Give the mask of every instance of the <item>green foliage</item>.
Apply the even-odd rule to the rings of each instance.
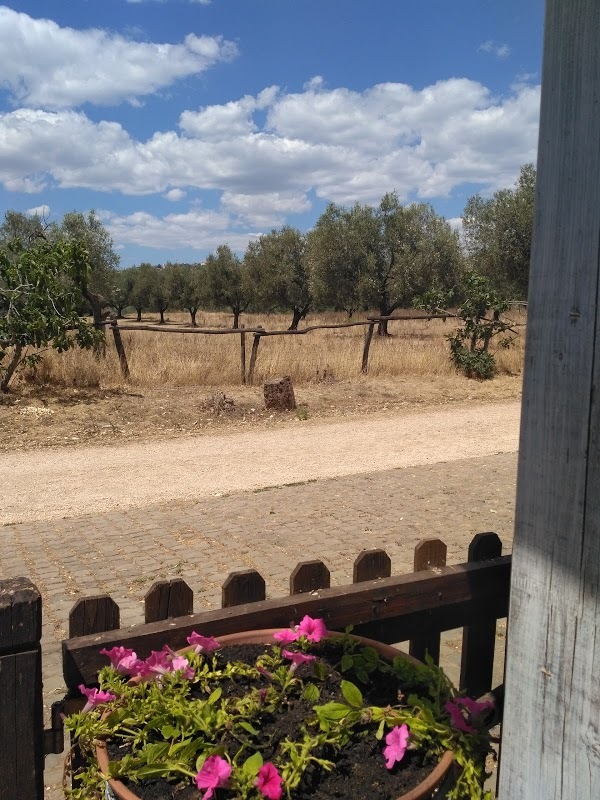
[[[463,216],[464,237],[471,267],[489,279],[495,287],[514,299],[526,299],[527,295],[533,226],[536,173],[534,164],[526,164],[521,169],[519,178],[514,188],[499,190],[487,201],[477,194],[468,200]]]
[[[377,208],[357,204],[349,211],[331,204],[318,221],[313,232],[309,236],[309,256],[312,286],[318,303],[352,311],[358,307],[376,307],[382,316],[388,316],[401,306],[410,304],[415,296],[427,290],[435,279],[444,289],[452,286],[463,260],[457,234],[426,204],[401,205],[395,193],[387,193]]]
[[[79,212],[66,213],[59,228],[54,228],[53,236],[72,242],[79,242],[84,245],[87,250],[91,268],[88,288],[91,292],[99,294],[108,301],[117,279],[117,271],[121,258],[114,252],[112,239],[101,221],[96,215],[94,211],[90,211],[87,216]]]
[[[171,305],[175,308],[187,310],[190,314],[192,326],[196,327],[196,315],[207,295],[206,269],[202,266],[195,264],[167,264],[165,268],[167,287]]]
[[[22,366],[34,364],[40,359],[40,353],[28,353],[28,348],[41,348],[50,346],[61,352],[75,346],[90,348],[102,342],[103,332],[94,330],[80,315],[79,311],[90,271],[90,264],[86,248],[79,241],[49,241],[38,238],[26,248],[19,240],[14,240],[0,256],[0,389],[6,392],[17,370]]]
[[[451,360],[468,378],[490,379],[497,373],[493,354],[489,350],[492,339],[500,334],[514,331],[510,322],[502,319],[502,315],[509,307],[508,299],[493,287],[487,278],[469,269],[463,274],[461,284],[449,292],[445,292],[435,287],[418,299],[416,305],[434,312],[452,314],[448,310],[456,297],[462,298],[456,313],[457,317],[462,321],[462,325],[447,337],[450,344]],[[513,337],[508,336],[498,342],[500,347],[507,348],[511,345]]]
[[[253,289],[247,275],[247,271],[241,261],[226,244],[217,248],[216,254],[210,254],[206,261],[206,288],[208,302],[217,307],[228,307],[234,315],[233,328],[239,327],[239,315],[248,309],[253,297]]]
[[[295,228],[285,226],[278,230],[274,230],[249,243],[244,259],[254,294],[253,303],[259,308],[269,311],[275,310],[282,311],[292,310],[293,315],[289,330],[295,330],[300,320],[306,317],[311,305],[311,299],[305,253],[306,246],[305,237]]]

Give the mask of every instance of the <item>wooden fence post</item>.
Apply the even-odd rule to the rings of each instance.
[[[424,539],[416,545],[414,553],[414,564],[413,568],[415,572],[440,568],[446,566],[447,545],[438,538]],[[410,640],[409,651],[410,655],[422,661],[426,660],[424,654],[428,653],[435,663],[439,665],[440,649],[440,631],[425,633]]]
[[[155,622],[193,613],[193,591],[183,579],[177,579],[158,581],[153,584],[144,597],[145,617],[145,623]]]
[[[41,653],[42,604],[40,595],[34,584],[26,577],[0,581],[0,800],[44,800],[44,746]]]
[[[241,377],[242,385],[246,385],[246,334],[244,329],[245,325],[241,325],[240,344],[240,357]]]
[[[363,351],[362,362],[362,373],[365,374],[368,372],[368,365],[369,351],[374,330],[375,322],[370,322],[369,326],[365,335],[364,347]]]
[[[248,377],[248,384],[253,385],[255,366],[257,357],[258,349],[260,342],[262,327],[258,325],[258,330],[254,333],[250,361]]]
[[[321,589],[325,589],[330,587],[330,572],[327,566],[321,560],[311,560],[298,563],[292,572],[290,578],[290,595],[300,594]]]
[[[493,667],[496,639],[496,619],[465,627],[463,633],[460,684],[461,691],[477,698],[492,689]],[[473,539],[468,550],[468,562],[483,561],[499,557],[502,553],[502,543],[497,534],[490,532],[477,534]]]
[[[130,375],[127,359],[121,335],[121,332],[118,325],[117,320],[112,320],[111,327],[115,345],[119,360],[121,371],[123,378],[128,379]]]
[[[391,576],[391,559],[384,549],[374,549],[367,551],[362,551],[355,560],[353,567],[353,582],[357,583],[382,578],[386,578]]]
[[[224,608],[264,600],[266,596],[266,587],[264,579],[256,570],[244,570],[230,573],[222,587],[222,607]]]
[[[108,594],[89,597],[84,597],[75,603],[69,615],[69,638],[71,638],[120,629],[120,608]]]

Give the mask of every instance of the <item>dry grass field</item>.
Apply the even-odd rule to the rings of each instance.
[[[122,332],[131,373],[129,382],[124,383],[110,333],[107,338],[106,358],[97,358],[92,353],[75,350],[61,354],[51,351],[44,354],[42,363],[22,376],[0,407],[0,450],[98,442],[106,443],[159,436],[196,435],[204,430],[231,429],[252,424],[275,425],[291,416],[264,412],[261,383],[272,377],[291,375],[299,407],[295,417],[300,420],[396,411],[408,406],[498,400],[516,397],[520,394],[525,327],[521,328],[513,348],[497,352],[498,375],[491,381],[469,380],[457,373],[449,359],[449,347],[445,337],[456,326],[451,319],[391,322],[389,338],[372,337],[368,376],[360,373],[365,327],[312,331],[305,334],[261,338],[253,387],[242,386],[240,372],[240,335],[193,335],[139,331]],[[244,315],[241,322],[248,328],[261,325],[267,330],[285,330],[290,323],[287,315]],[[201,327],[230,327],[231,315],[207,313],[197,315]],[[344,314],[312,315],[302,326],[347,322]],[[173,312],[166,317],[169,324],[188,324],[189,316]],[[526,316],[514,312],[510,318],[522,324]],[[248,365],[253,336],[246,336]],[[156,323],[158,318],[146,314],[143,322]],[[220,403],[224,393],[232,402]]]
[[[122,332],[131,374],[130,386],[151,388],[180,386],[229,387],[240,384],[240,337],[236,334],[225,335],[179,334],[142,331]],[[312,331],[304,335],[262,337],[254,376],[257,384],[272,377],[289,374],[295,384],[315,383],[325,380],[351,380],[359,378],[365,327],[357,327]],[[445,337],[455,328],[454,320],[415,320],[390,323],[390,337],[373,337],[369,360],[369,376],[389,378],[426,377],[431,379],[454,374]],[[46,353],[42,364],[26,376],[28,382],[58,386],[83,388],[120,386],[123,380],[109,333],[106,359],[96,359],[92,353],[75,350],[65,354]],[[499,351],[497,355],[499,375],[518,375],[521,370],[523,354],[523,337],[519,336],[513,349]],[[250,328],[261,325],[267,330],[286,330],[290,318],[285,315],[244,315],[243,324]],[[198,326],[211,328],[228,327],[232,318],[224,314],[206,313],[198,317]],[[346,323],[346,315],[330,313],[311,316],[305,325]],[[180,312],[167,316],[169,324],[187,324],[190,317]],[[246,337],[249,362],[252,335]],[[143,321],[156,322],[152,317],[145,317]],[[123,327],[133,320],[122,320]]]

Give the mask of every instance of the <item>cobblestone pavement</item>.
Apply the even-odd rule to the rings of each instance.
[[[509,552],[512,539],[516,474],[516,453],[503,454],[343,477],[139,509],[0,527],[0,577],[29,576],[42,592],[44,607],[43,639],[45,708],[63,692],[59,642],[65,636],[68,612],[78,597],[108,592],[120,606],[122,626],[142,623],[144,595],[154,580],[181,576],[194,590],[196,612],[220,605],[220,585],[231,570],[255,568],[265,576],[269,598],[289,592],[289,574],[297,563],[308,558],[321,558],[330,566],[332,584],[351,583],[353,561],[361,550],[382,547],[390,554],[394,574],[412,570],[413,547],[423,538],[440,537],[448,545],[448,564],[463,561],[472,536],[479,531],[497,531]],[[446,635],[441,660],[453,679],[457,678],[460,637]],[[62,757],[47,757],[47,800],[58,799]],[[499,640],[503,640],[503,626],[499,625]],[[501,658],[496,669],[501,677]]]

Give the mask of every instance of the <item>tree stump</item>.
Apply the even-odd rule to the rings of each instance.
[[[291,377],[287,376],[282,378],[270,380],[264,383],[264,396],[266,409],[286,410],[292,410],[296,408],[296,402]]]

